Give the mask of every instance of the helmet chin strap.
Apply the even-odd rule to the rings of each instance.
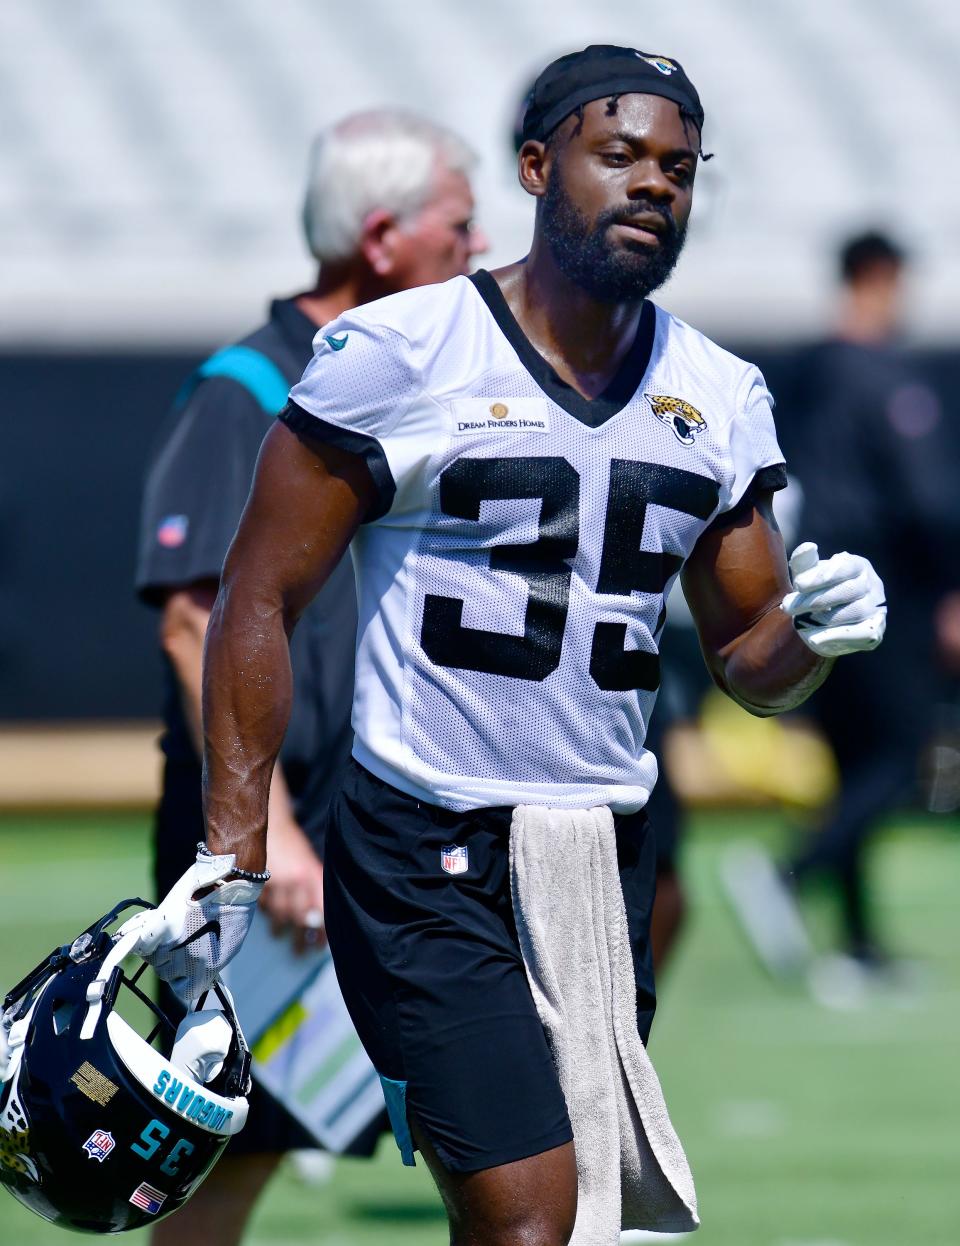
[[[87,1040],[93,1037],[102,1014],[104,997],[113,972],[137,946],[140,934],[137,929],[118,934],[112,948],[103,961],[96,975],[87,986],[86,999],[89,1005],[79,1033],[79,1040]],[[201,1015],[206,1022],[216,1024],[214,1017],[220,1017],[225,1026],[224,1011],[232,1019],[236,1037],[239,1059],[238,1067],[231,1070],[230,1093],[245,1095],[248,1091],[250,1056],[237,1020],[232,996],[225,984],[218,980],[212,989],[220,998],[221,1008],[201,1013],[189,1012],[186,1020]],[[189,1052],[181,1050],[181,1058],[188,1056],[190,1061],[199,1061],[200,1056],[217,1064],[216,1073],[222,1067],[228,1053],[230,1044],[228,1034],[224,1046],[224,1032],[219,1028],[211,1030],[208,1023],[206,1035],[197,1034]],[[29,1017],[21,1023],[24,1040]],[[184,1037],[178,1030],[177,1039],[182,1041]],[[204,1077],[199,1077],[200,1082],[209,1079]],[[216,1075],[208,1069],[209,1076]],[[196,1072],[200,1073],[199,1062]]]
[[[29,1028],[37,1001],[36,997],[27,1011],[15,1019],[11,1010],[0,1016],[0,1087],[13,1077],[21,1060]]]
[[[138,941],[139,935],[135,929],[123,934],[119,934],[112,948],[103,961],[97,974],[87,986],[86,998],[90,1006],[87,1011],[79,1035],[80,1041],[92,1038],[101,1015],[103,996],[113,971],[118,967],[125,957],[132,952]]]
[[[97,945],[97,939],[124,909],[136,905],[143,909],[153,908],[145,901],[138,898],[122,900],[107,914],[82,932],[72,943],[56,949],[39,965],[9,991],[0,1005],[0,1082],[7,1080],[10,1074],[16,1049],[22,1045],[36,1001],[35,990],[72,959],[78,963],[87,958]],[[106,970],[107,978],[112,970],[112,961],[111,968]]]

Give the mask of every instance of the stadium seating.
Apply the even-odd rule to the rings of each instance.
[[[483,155],[481,210],[499,263],[521,252],[529,233],[529,209],[516,187],[506,140],[516,99],[536,69],[552,54],[592,41],[634,42],[681,58],[702,92],[709,121],[704,143],[718,158],[703,168],[690,252],[665,301],[704,327],[736,337],[776,337],[815,329],[824,301],[831,246],[843,231],[876,221],[898,231],[923,257],[920,332],[930,338],[956,324],[960,261],[950,241],[960,209],[953,128],[960,58],[960,10],[946,0],[913,0],[908,21],[901,6],[850,0],[807,3],[696,0],[641,10],[610,0],[581,5],[489,0],[477,6],[427,0],[403,9],[388,0],[333,6],[300,0],[126,4],[121,0],[64,5],[55,0],[7,0],[0,16],[0,62],[6,137],[0,160],[0,344],[215,341],[255,320],[266,292],[303,281],[310,269],[294,229],[306,144],[314,129],[349,108],[400,102],[429,112],[470,134]]]

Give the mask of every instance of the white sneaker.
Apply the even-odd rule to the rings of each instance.
[[[297,1177],[306,1184],[316,1186],[326,1185],[333,1177],[335,1162],[333,1155],[319,1149],[300,1149],[289,1152],[289,1162]]]
[[[872,964],[843,953],[834,953],[817,958],[810,967],[807,978],[809,988],[814,999],[823,1007],[838,1011],[856,1011],[878,1004],[905,1010],[915,1009],[922,1004],[927,984],[922,967],[908,960],[891,960],[885,963]]]

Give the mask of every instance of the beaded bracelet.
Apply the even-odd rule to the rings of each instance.
[[[258,872],[250,871],[234,867],[230,872],[231,877],[255,883],[264,883],[270,879],[271,875],[269,870]],[[217,855],[212,852],[203,841],[197,843],[198,854],[205,857],[213,857]]]

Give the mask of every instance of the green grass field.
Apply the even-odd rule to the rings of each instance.
[[[766,815],[696,817],[685,858],[694,911],[687,934],[664,986],[651,1049],[697,1180],[703,1226],[699,1246],[955,1246],[960,1240],[960,1079],[957,1072],[960,1025],[960,963],[957,952],[960,859],[955,825],[901,821],[884,836],[872,864],[891,939],[922,968],[922,988],[909,995],[873,999],[855,1011],[827,1011],[799,990],[775,986],[757,969],[723,904],[716,880],[718,855],[731,835],[749,832],[776,839],[779,827]],[[0,985],[5,989],[53,947],[74,934],[121,896],[143,892],[147,885],[147,819],[4,819],[0,820]],[[306,1186],[288,1169],[276,1180],[260,1207],[249,1240],[257,1246],[438,1246],[446,1240],[443,1218],[422,1165],[414,1173],[401,1167],[393,1142],[386,1139],[374,1163],[340,1162],[328,1185]],[[67,1239],[0,1193],[0,1245],[47,1246]],[[828,915],[822,900],[812,914],[823,938]],[[135,1234],[130,1245],[143,1246],[145,1235]]]

